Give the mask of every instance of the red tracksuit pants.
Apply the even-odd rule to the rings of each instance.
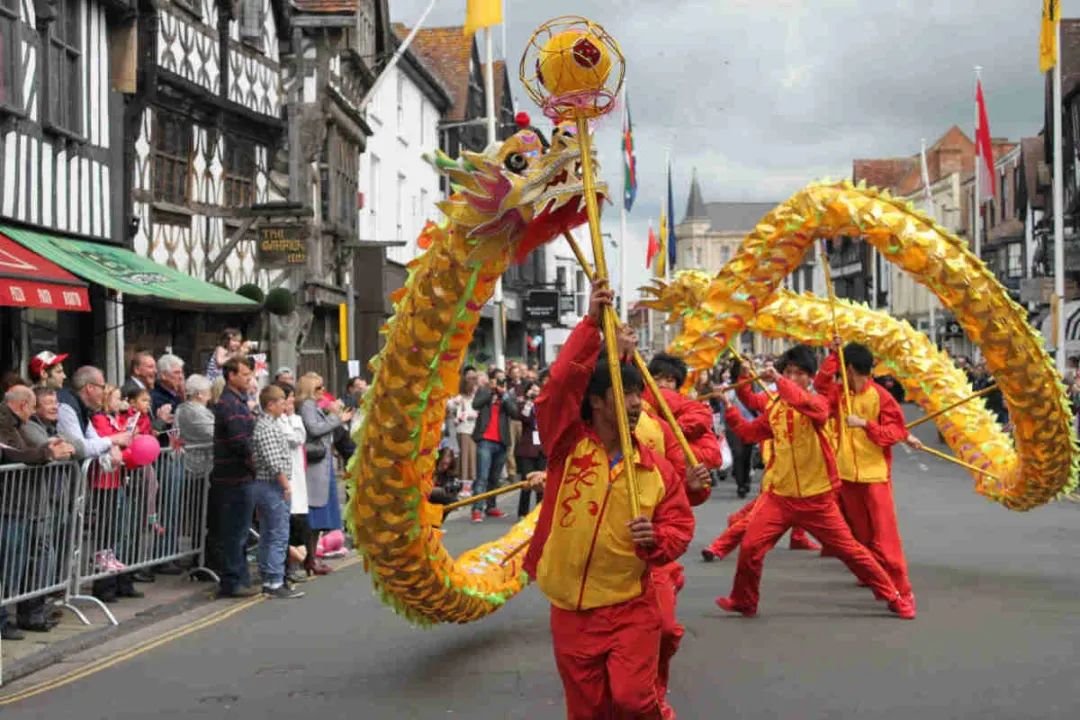
[[[760,496],[751,500],[733,514],[728,517],[729,526],[722,534],[716,537],[708,547],[709,551],[719,558],[725,557],[740,545],[750,522],[750,518]],[[805,545],[809,543],[805,530],[800,526],[791,527],[790,543],[794,546]]]
[[[907,594],[912,592],[896,516],[891,482],[865,483],[843,481],[840,493],[840,498],[844,515],[856,540],[868,548],[880,564],[888,573],[900,593]]]
[[[564,686],[568,720],[664,720],[656,688],[661,636],[661,616],[655,590],[648,581],[644,592],[637,598],[615,605],[582,611],[565,610],[552,606],[550,620],[556,664]]]
[[[858,579],[870,586],[878,597],[889,599],[896,598],[898,591],[888,574],[869,551],[856,540],[844,519],[831,492],[805,498],[794,498],[775,495],[770,492],[760,496],[741,545],[731,598],[740,609],[756,611],[760,597],[759,590],[764,558],[784,532],[796,524],[808,530],[827,548],[843,561]]]
[[[664,720],[672,720],[677,716],[666,701],[669,682],[671,661],[678,649],[685,631],[683,626],[677,621],[677,594],[682,588],[685,581],[683,567],[677,561],[652,569],[651,576],[661,620],[661,634],[656,687]]]

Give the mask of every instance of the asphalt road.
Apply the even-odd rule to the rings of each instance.
[[[681,718],[866,718],[935,720],[939,718],[1080,718],[1080,505],[1062,503],[1025,514],[1009,512],[976,496],[963,472],[934,458],[900,452],[896,462],[896,496],[920,612],[914,623],[895,619],[834,560],[779,547],[767,559],[760,614],[755,620],[726,615],[714,608],[713,597],[730,589],[733,560],[705,565],[697,552],[739,504],[728,482],[699,513],[698,538],[686,559],[687,585],[680,597],[680,616],[688,631],[675,665],[671,699]],[[472,625],[415,630],[379,603],[361,569],[356,566],[305,586],[309,596],[297,601],[262,602],[216,625],[71,684],[0,709],[3,720],[31,718],[324,718],[563,718],[560,686],[550,652],[546,604],[532,587],[488,619]],[[495,533],[495,522],[473,527],[458,519],[452,522],[447,542],[457,551]]]

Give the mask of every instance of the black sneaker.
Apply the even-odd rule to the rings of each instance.
[[[232,598],[245,598],[252,597],[259,594],[259,589],[254,586],[241,586],[229,590],[221,589],[220,586],[216,596],[221,599]]]
[[[25,635],[15,624],[9,623],[5,623],[0,628],[0,639],[13,641],[25,639]]]
[[[305,592],[289,587],[286,583],[276,588],[272,589],[267,586],[263,586],[262,591],[264,595],[274,599],[295,599],[304,597]]]

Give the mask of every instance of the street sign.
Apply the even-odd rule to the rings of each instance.
[[[527,293],[524,305],[524,317],[525,321],[557,323],[559,318],[560,304],[560,293],[556,290],[532,290]]]
[[[256,262],[260,268],[272,268],[304,265],[307,261],[306,245],[309,234],[308,224],[290,223],[288,224],[267,224],[259,227],[256,245]]]

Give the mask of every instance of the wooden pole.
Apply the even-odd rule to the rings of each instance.
[[[770,400],[775,398],[774,394],[770,391],[766,385],[754,371],[756,368],[750,363],[748,363],[733,345],[729,344],[727,350],[742,366],[750,368],[751,380],[758,383]]]
[[[946,407],[912,421],[905,426],[909,430],[920,425],[936,418],[976,398],[982,397],[997,389],[997,385],[991,385],[951,404]]]
[[[941,459],[955,464],[979,474],[987,476],[996,481],[1000,482],[1000,479],[993,474],[985,470],[942,452],[932,448],[923,446],[918,449]]]
[[[658,408],[674,434],[690,466],[697,466],[699,463],[661,392],[639,352],[635,349],[633,359],[635,364],[641,373],[650,392],[656,400]],[[564,235],[576,257],[583,271],[591,282],[595,277],[595,272],[576,241],[568,231],[564,231]],[[608,314],[614,315],[614,309],[608,308]]]
[[[531,541],[531,537],[521,543],[516,547],[500,562],[500,566],[504,566],[508,563],[523,550],[528,547]]]
[[[443,506],[444,514],[457,508],[464,507],[483,500],[524,488],[528,485],[528,481],[519,481],[519,482],[472,496]]]
[[[616,406],[616,419],[626,479],[632,518],[640,518],[641,511],[631,433],[628,416],[625,406],[625,395],[622,380],[617,340],[617,321],[614,312],[604,312],[603,317],[603,331],[608,357],[608,363],[611,376],[613,400]],[[582,175],[582,182],[593,252],[596,265],[596,281],[607,281],[609,276],[604,251],[600,227],[599,209],[595,189],[595,180],[588,118],[579,115],[576,120]]]

